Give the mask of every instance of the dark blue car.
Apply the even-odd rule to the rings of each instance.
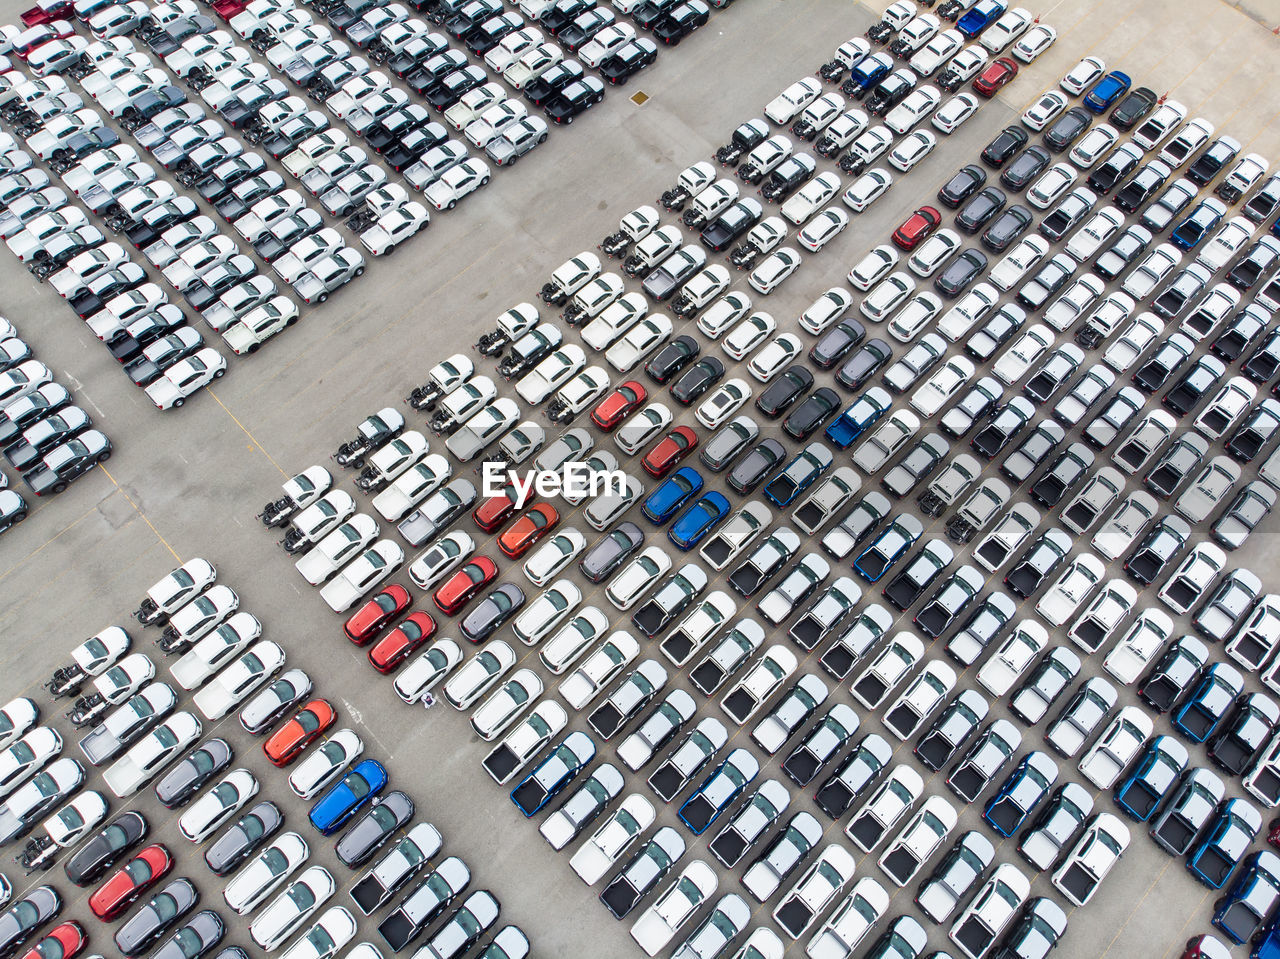
[[[875,583],[917,542],[923,532],[923,525],[912,514],[900,514],[853,562],[853,569],[868,582]]]
[[[776,505],[784,508],[791,504],[794,500],[831,466],[834,460],[832,452],[820,443],[810,443],[795,456],[764,488],[765,496]]]
[[[575,778],[596,755],[596,747],[592,739],[581,731],[575,731],[567,736],[511,793],[512,801],[527,818],[538,813]]]
[[[1280,857],[1270,851],[1262,850],[1250,856],[1244,868],[1224,897],[1219,899],[1211,922],[1235,944],[1243,944],[1253,938],[1280,901]],[[1274,937],[1277,922],[1273,921],[1261,941]]]
[[[329,788],[314,804],[309,813],[310,823],[322,834],[328,836],[340,829],[354,814],[367,804],[386,787],[388,779],[386,769],[377,760],[367,759],[360,762],[340,780]]]
[[[1008,5],[1006,0],[981,0],[957,21],[956,29],[968,39],[973,39],[1006,12]]]
[[[1087,109],[1096,114],[1104,113],[1121,97],[1129,91],[1132,81],[1128,75],[1120,71],[1112,71],[1098,81],[1083,99],[1083,104]]]
[[[846,94],[856,96],[860,99],[864,94],[886,77],[893,70],[894,61],[892,56],[884,52],[880,52],[865,58],[856,65],[841,88]]]
[[[1167,793],[1176,787],[1189,759],[1187,749],[1172,736],[1162,735],[1153,740],[1146,748],[1129,774],[1115,789],[1114,801],[1125,814],[1139,822],[1147,822]]]
[[[1225,663],[1217,663],[1209,668],[1183,704],[1173,713],[1172,722],[1174,728],[1195,743],[1203,743],[1211,736],[1243,690],[1243,678],[1237,670]]]
[[[688,501],[702,490],[705,482],[697,470],[690,467],[681,467],[654,490],[647,498],[642,507],[642,512],[649,520],[658,525],[663,524],[679,511]]]
[[[1226,207],[1221,201],[1214,198],[1207,198],[1199,203],[1186,218],[1179,223],[1170,233],[1170,243],[1183,250],[1191,250],[1206,238],[1213,229],[1217,227],[1226,212]]]
[[[843,411],[841,415],[826,428],[825,435],[830,442],[840,449],[847,449],[891,407],[892,400],[887,391],[879,387],[873,387],[864,393]]]
[[[724,495],[716,491],[709,491],[682,512],[668,531],[668,538],[679,550],[686,551],[692,549],[727,516],[731,508],[730,503]]]
[[[680,819],[696,835],[701,835],[756,777],[759,771],[758,761],[745,749],[737,748],[712,772],[681,806],[678,813]]]
[[[1261,815],[1254,806],[1242,799],[1231,799],[1217,814],[1206,830],[1204,838],[1192,847],[1185,867],[1198,881],[1212,889],[1221,889],[1245,855],[1262,827]]]
[[[1000,789],[984,806],[983,819],[1001,835],[1007,838],[1015,834],[1029,815],[1051,790],[1058,777],[1058,765],[1043,751],[1031,751],[1009,775]]]

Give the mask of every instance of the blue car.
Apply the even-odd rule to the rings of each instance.
[[[843,411],[841,415],[826,428],[825,433],[826,438],[839,449],[847,449],[891,407],[892,400],[887,391],[879,387],[871,387]]]
[[[1087,109],[1096,114],[1104,113],[1121,97],[1129,91],[1132,81],[1128,75],[1120,71],[1112,71],[1098,81],[1083,99],[1083,104]]]
[[[1198,881],[1212,889],[1221,889],[1247,852],[1249,847],[1262,828],[1261,815],[1254,806],[1242,799],[1231,799],[1217,814],[1206,830],[1205,837],[1193,846],[1188,856],[1186,868]]]
[[[1206,238],[1212,230],[1216,228],[1227,211],[1226,206],[1217,198],[1207,198],[1199,203],[1186,218],[1179,223],[1170,233],[1170,243],[1183,250],[1191,250]]]
[[[697,470],[690,467],[681,467],[653,491],[645,501],[642,507],[642,511],[646,518],[657,525],[662,525],[679,511],[688,501],[702,490],[705,482]]]
[[[513,802],[521,811],[525,817],[531,817],[540,811],[576,777],[595,756],[596,747],[592,739],[581,731],[575,731],[565,738],[510,794]]]
[[[708,533],[718,525],[730,512],[731,506],[726,497],[718,491],[710,491],[686,508],[668,530],[668,538],[679,550],[686,551],[698,545]]]
[[[745,749],[737,748],[712,772],[681,806],[678,813],[680,819],[696,835],[700,835],[708,829],[725,809],[733,802],[758,775],[759,764],[752,754]]]
[[[842,84],[842,92],[860,99],[894,69],[894,58],[886,52],[879,52],[863,59],[853,68],[848,79]]]
[[[993,829],[1006,838],[1013,836],[1035,808],[1051,791],[1058,777],[1059,771],[1056,763],[1043,751],[1032,751],[1024,757],[1015,769],[1011,772],[998,792],[990,798],[984,807],[983,818]]]
[[[1224,897],[1218,900],[1211,922],[1234,943],[1240,945],[1252,939],[1280,901],[1280,857],[1269,851],[1264,850],[1255,853],[1247,860],[1244,868]],[[1276,939],[1277,921],[1273,920],[1259,939],[1259,946],[1267,939]],[[1270,955],[1275,955],[1280,945],[1273,944]],[[1261,950],[1256,950],[1253,955],[1259,955]]]
[[[960,18],[956,24],[956,28],[966,39],[973,39],[1006,12],[1008,5],[1006,0],[980,0],[977,4]]]
[[[388,781],[386,769],[377,760],[367,759],[360,762],[340,780],[329,788],[314,804],[309,813],[310,824],[326,837],[336,832],[358,811],[373,800],[385,787]]]
[[[764,488],[765,497],[779,507],[785,507],[791,504],[797,497],[823,474],[833,464],[833,456],[830,450],[817,442],[809,444],[794,457]]]
[[[1113,800],[1127,816],[1139,822],[1147,822],[1167,794],[1178,785],[1180,776],[1187,766],[1189,758],[1186,748],[1172,736],[1160,735],[1148,745],[1129,774],[1115,789]]]
[[[1203,743],[1211,736],[1218,725],[1230,710],[1236,699],[1243,691],[1243,676],[1233,667],[1224,663],[1217,663],[1209,668],[1183,704],[1173,713],[1172,720],[1173,727],[1195,743]]]
[[[918,540],[923,533],[923,525],[912,514],[901,514],[854,560],[853,569],[868,582],[874,583],[881,579],[887,572]]]

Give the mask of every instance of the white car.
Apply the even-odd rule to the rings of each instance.
[[[882,168],[876,167],[864,173],[842,193],[842,201],[856,213],[863,213],[893,185],[892,176]]]
[[[953,343],[959,341],[969,330],[983,319],[995,307],[999,300],[999,293],[991,284],[979,282],[968,290],[963,295],[938,321],[935,329]],[[888,332],[894,333],[892,323]]]
[[[1049,244],[1042,237],[1036,236],[1023,237],[991,270],[988,277],[992,285],[1003,291],[1007,292],[1020,282],[1049,252]]]
[[[513,777],[564,729],[568,719],[566,711],[556,701],[548,699],[540,702],[518,723],[509,732],[489,753],[481,763],[486,772],[500,785],[507,783]]]
[[[272,642],[263,640],[255,643],[228,665],[194,695],[193,703],[207,719],[214,720],[222,718],[284,666],[285,655],[280,646]]]
[[[1024,111],[1021,117],[1021,122],[1032,131],[1041,132],[1067,108],[1068,98],[1056,90],[1049,90],[1044,93],[1029,107]]]
[[[1083,553],[1074,557],[1063,572],[1036,605],[1036,612],[1053,627],[1060,627],[1070,620],[1102,579],[1106,569],[1101,560],[1091,554]]]
[[[282,955],[282,959],[331,959],[356,936],[357,926],[355,919],[345,907],[333,906],[328,909],[305,930]],[[345,954],[350,959],[359,959],[359,945]]]
[[[604,635],[608,627],[607,617],[597,607],[589,606],[581,610],[542,645],[539,651],[539,657],[545,666],[555,675],[560,675],[585,652],[587,648]]]
[[[849,222],[849,216],[845,211],[833,206],[823,210],[811,219],[797,234],[797,242],[804,249],[813,253],[821,252],[829,242],[845,230]]]
[[[389,255],[400,244],[408,240],[429,224],[429,214],[422,204],[411,201],[403,206],[385,213],[375,221],[374,225],[359,235],[360,241],[373,256]]]
[[[575,709],[582,709],[590,702],[639,654],[639,644],[629,633],[619,630],[611,634],[604,644],[584,660],[580,666],[560,683],[559,690],[562,697]]]
[[[896,134],[903,135],[908,133],[937,107],[941,99],[941,92],[933,85],[925,85],[914,90],[904,99],[884,116],[884,125]]]
[[[179,361],[164,371],[160,378],[145,387],[145,392],[158,409],[164,410],[182,406],[187,398],[226,373],[226,358],[215,349],[207,347]]]
[[[968,959],[982,959],[1014,918],[1030,891],[1030,882],[1016,867],[1009,863],[1000,863],[949,929],[948,936],[962,956]]]
[[[475,544],[470,534],[460,530],[455,530],[447,534],[413,560],[408,569],[411,580],[421,589],[429,590],[442,581],[445,577],[468,559],[474,551]]]
[[[257,853],[224,887],[223,897],[228,906],[237,914],[243,916],[249,914],[292,875],[309,857],[309,846],[297,832],[288,832],[274,838]]]
[[[237,812],[259,791],[259,782],[248,769],[236,768],[229,773],[185,810],[179,818],[179,830],[185,838],[194,843],[200,843]]]
[[[382,539],[375,543],[341,569],[339,573],[321,589],[320,596],[334,612],[341,612],[349,608],[398,569],[404,558],[403,549],[396,543],[388,539]]]
[[[320,909],[336,890],[336,883],[327,869],[318,864],[306,869],[266,906],[248,926],[249,935],[258,946],[268,952],[274,951]]]
[[[782,204],[779,211],[784,219],[798,226],[803,225],[837,193],[841,184],[840,178],[835,173],[824,172],[812,178]]]
[[[791,939],[798,939],[841,893],[854,874],[855,860],[848,850],[838,844],[830,843],[822,849],[817,858],[783,896],[771,915],[775,922]]]
[[[920,420],[913,414],[901,408],[892,410],[867,438],[862,440],[852,457],[853,465],[859,468],[865,475],[873,475],[885,465],[920,428]]]
[[[316,797],[327,785],[333,781],[364,752],[364,743],[357,733],[348,728],[343,728],[334,733],[301,761],[288,778],[288,785],[294,794],[305,801]]]
[[[0,798],[4,797],[33,776],[50,761],[59,755],[64,745],[61,736],[51,727],[39,726],[29,732],[18,741],[9,746],[0,756]]]
[[[1035,19],[1031,13],[1023,8],[1014,8],[1004,14],[980,34],[978,42],[993,54],[1000,53],[1012,42],[1028,31]]]
[[[742,725],[752,718],[763,704],[786,680],[795,670],[798,664],[795,655],[782,645],[773,645],[764,654],[721,699],[721,707],[738,725]]]
[[[907,262],[908,268],[915,274],[923,278],[930,278],[963,246],[959,234],[948,228],[942,228],[926,238],[913,253]]]
[[[1177,614],[1182,616],[1199,604],[1215,580],[1227,567],[1227,555],[1217,546],[1211,543],[1205,542],[1196,545],[1168,578],[1157,594],[1157,598]]]
[[[1154,729],[1152,718],[1138,706],[1126,706],[1119,711],[1099,738],[1080,761],[1079,768],[1082,775],[1100,789],[1110,790],[1126,767],[1135,759]]]
[[[698,330],[712,339],[717,339],[728,329],[748,314],[751,308],[751,300],[745,293],[733,291],[723,295],[702,312],[697,321]]]
[[[663,314],[649,314],[634,325],[616,342],[605,352],[605,359],[613,368],[623,373],[629,372],[670,337],[673,331],[672,320]]]
[[[800,253],[791,247],[781,247],[770,254],[748,275],[748,281],[752,288],[763,295],[771,293],[801,265]]]
[[[1137,592],[1128,583],[1118,579],[1112,579],[1104,585],[1099,593],[1089,605],[1074,621],[1067,635],[1076,645],[1090,653],[1097,652],[1132,611],[1137,601]]]
[[[891,246],[886,244],[873,247],[850,271],[847,277],[849,284],[859,291],[867,292],[892,271],[899,261],[899,253]]]
[[[1114,206],[1107,205],[1097,211],[1073,233],[1065,248],[1066,252],[1078,260],[1082,261],[1092,258],[1101,248],[1120,228],[1124,222],[1124,214]]]
[[[201,722],[191,712],[181,711],[171,715],[135,744],[103,773],[103,781],[118,798],[127,798],[143,787],[169,763],[198,739],[202,732]]]
[[[255,353],[268,339],[296,323],[299,315],[298,305],[287,296],[279,295],[268,302],[252,309],[222,332],[224,340],[236,355]]]
[[[679,874],[641,915],[631,927],[631,936],[647,955],[655,956],[667,946],[682,927],[688,923],[718,888],[719,882],[716,872],[703,860],[694,860],[686,865]]]
[[[931,375],[929,379],[911,395],[910,406],[923,417],[933,417],[974,376],[974,366],[966,357],[955,356],[944,363]]]
[[[467,709],[498,682],[516,664],[516,654],[506,642],[500,640],[489,643],[479,652],[460,667],[443,687],[442,694],[452,707],[460,711]]]
[[[957,823],[957,814],[951,802],[938,795],[930,795],[922,804],[887,846],[877,861],[879,868],[900,888],[913,879],[921,867],[941,846]]]
[[[376,521],[366,514],[357,513],[337,529],[327,535],[295,563],[295,567],[310,585],[317,586],[327,581],[349,560],[372,543],[381,530]]]
[[[941,133],[948,135],[953,133],[977,111],[980,102],[972,93],[962,92],[953,96],[938,108],[930,119],[931,125]]]
[[[629,793],[621,802],[601,823],[570,859],[570,867],[587,885],[593,885],[608,871],[653,823],[656,815],[652,802],[637,793]]]
[[[854,304],[854,298],[839,287],[829,289],[818,297],[799,317],[799,323],[808,333],[819,334],[840,320]]]
[[[1154,609],[1144,609],[1103,661],[1103,668],[1112,676],[1124,685],[1131,685],[1146,668],[1173,634],[1173,622],[1166,614]]]
[[[851,689],[854,699],[869,709],[878,709],[924,655],[924,647],[920,639],[910,632],[903,631],[894,635],[872,660],[853,683]]]
[[[605,597],[620,611],[628,610],[671,569],[672,561],[666,551],[657,546],[649,546],[635,556],[611,578],[605,590]]]
[[[1130,838],[1129,829],[1119,818],[1109,813],[1099,813],[1089,820],[1084,831],[1052,875],[1053,885],[1067,900],[1077,906],[1083,906],[1088,902],[1127,848]],[[1082,874],[1087,880],[1087,891],[1082,898],[1071,890],[1079,888],[1079,883],[1068,884],[1065,880],[1069,874]]]
[[[812,959],[851,959],[863,941],[889,909],[890,896],[874,878],[864,876],[856,882],[849,893],[807,944],[805,954]],[[781,942],[775,938],[778,948],[772,955],[757,945],[757,954],[763,959],[782,959],[784,951]],[[768,929],[761,927],[755,932],[773,935]],[[751,955],[744,951],[743,956]]]
[[[1125,373],[1149,347],[1164,333],[1165,325],[1152,312],[1145,311],[1137,315],[1113,342],[1109,344],[1103,354],[1102,361],[1118,373]]]
[[[754,378],[763,383],[767,383],[789,363],[798,356],[803,348],[803,343],[795,335],[783,333],[755,353],[748,364],[748,371]]]
[[[1042,356],[1052,348],[1055,342],[1055,337],[1049,328],[1041,324],[1033,324],[1010,346],[1001,354],[992,367],[992,373],[1005,384],[1012,385],[1020,380]]]
[[[1175,170],[1189,162],[1212,137],[1215,132],[1215,125],[1202,117],[1197,117],[1188,121],[1169,142],[1162,147],[1157,159]]]
[[[1006,695],[1048,643],[1048,633],[1040,624],[1025,618],[1015,626],[1013,631],[980,668],[976,677],[979,684],[994,696],[999,697]]]
[[[815,77],[805,77],[787,87],[764,108],[764,115],[778,125],[785,125],[789,123],[822,93],[822,83]]]
[[[1106,63],[1100,58],[1091,56],[1080,60],[1059,82],[1059,87],[1072,96],[1078,96],[1100,79],[1106,71]]]
[[[887,162],[895,169],[903,173],[909,172],[934,150],[937,144],[936,137],[930,132],[922,130],[909,134],[888,153]]]
[[[720,426],[750,399],[753,391],[746,381],[735,377],[725,382],[695,409],[695,416],[699,422],[708,429],[714,430]]]
[[[642,294],[632,292],[624,294],[609,304],[581,330],[582,339],[593,349],[599,351],[605,350],[648,313],[648,305]]]
[[[1174,502],[1174,510],[1192,523],[1201,523],[1220,505],[1241,477],[1241,467],[1225,456],[1220,455],[1211,459],[1194,481]]]
[[[1143,490],[1135,490],[1119,505],[1091,540],[1091,546],[1107,560],[1114,560],[1126,552],[1148,524],[1154,520],[1160,512],[1155,498]]]
[[[583,597],[579,588],[569,580],[561,579],[545,589],[541,594],[526,605],[512,623],[514,635],[527,646],[534,646],[544,638],[575,610]]]
[[[524,562],[522,570],[526,578],[535,586],[543,587],[572,561],[586,546],[585,538],[580,531],[572,527],[562,527],[547,541],[539,546]]]
[[[1065,163],[1056,163],[1037,178],[1028,189],[1026,195],[1028,204],[1035,209],[1046,209],[1056,203],[1075,184],[1079,177],[1079,171],[1072,165]],[[1037,237],[1030,237],[1023,240],[1034,239],[1041,239]]]
[[[584,65],[591,68],[598,68],[605,60],[622,47],[636,39],[636,31],[632,25],[624,22],[607,25],[598,32],[586,43],[579,48],[576,54],[578,60]]]
[[[1068,160],[1083,170],[1092,168],[1104,155],[1108,154],[1119,138],[1119,132],[1109,124],[1103,123],[1091,128],[1075,145],[1068,154]]]
[[[544,687],[541,679],[530,669],[519,669],[478,707],[473,711],[470,721],[473,730],[485,741],[491,741],[507,729],[542,692]]]
[[[1027,64],[1031,63],[1055,42],[1058,36],[1057,32],[1052,26],[1042,23],[1035,23],[1014,44],[1011,50],[1012,55],[1018,60]]]
[[[471,157],[449,168],[436,180],[429,185],[424,192],[424,198],[438,210],[449,210],[454,208],[458,202],[476,190],[486,185],[491,177],[489,167],[480,159]]]
[[[703,545],[698,555],[717,571],[723,569],[738,556],[772,521],[772,513],[762,502],[752,500],[725,521]]]
[[[1187,109],[1181,102],[1169,99],[1157,105],[1135,130],[1131,138],[1132,142],[1146,151],[1152,150],[1167,138],[1186,119]]]

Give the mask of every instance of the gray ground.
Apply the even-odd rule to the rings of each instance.
[[[405,708],[339,632],[339,621],[306,589],[254,515],[287,476],[326,457],[364,415],[406,395],[435,361],[472,343],[502,310],[535,294],[552,267],[582,248],[592,248],[626,210],[653,201],[685,165],[703,158],[786,84],[816,68],[840,41],[861,33],[875,16],[867,7],[817,0],[742,0],[625,90],[650,95],[641,107],[612,90],[605,104],[448,215],[393,260],[373,264],[365,278],[339,295],[179,412],[160,416],[93,338],[8,256],[0,257],[7,315],[112,438],[117,452],[107,466],[52,502],[40,502],[27,522],[4,536],[0,559],[3,696],[34,695],[65,734],[71,730],[38,686],[71,646],[110,623],[126,624],[143,591],[180,560],[205,555],[296,664],[306,668],[393,776],[446,837],[446,852],[461,855],[503,902],[503,919],[523,926],[540,956],[636,955],[625,925],[613,921],[584,886],[478,767],[486,749],[447,705],[425,713]],[[1094,53],[1231,132],[1250,149],[1276,156],[1271,33],[1236,9],[1202,0],[1118,4],[1062,2],[1036,12],[1061,31],[1058,44],[830,247],[763,303],[786,330],[818,292],[841,282],[849,266],[1040,93],[1081,56]],[[1074,916],[1061,956],[1174,957],[1188,936],[1207,930],[1214,898],[1136,829],[1129,852],[1094,903]],[[126,805],[142,808],[213,906],[222,888],[174,828],[173,817],[145,794]],[[271,797],[299,827],[306,811],[232,720],[206,732],[228,733]],[[1236,561],[1267,577],[1275,539],[1257,534]],[[95,951],[111,952],[106,927],[91,918],[80,894],[68,914],[87,920]],[[911,888],[897,893],[889,915],[912,913]],[[313,843],[345,888],[354,876]],[[946,948],[945,929],[930,927],[932,948]],[[723,874],[720,891],[741,891],[735,878]],[[1009,842],[997,859],[1021,863]],[[772,903],[757,910],[756,923],[768,924]],[[967,810],[960,828],[975,826],[979,811]],[[879,875],[873,861],[863,861],[858,874]],[[241,924],[228,941],[248,943]],[[611,609],[594,590],[584,600]],[[72,893],[56,871],[47,877]],[[151,637],[133,630],[142,649]],[[778,774],[771,760],[761,776]],[[1051,892],[1043,877],[1034,891]]]

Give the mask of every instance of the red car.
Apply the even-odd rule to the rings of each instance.
[[[447,615],[453,615],[461,609],[483,589],[497,577],[498,571],[495,562],[481,555],[453,574],[436,591],[433,598],[438,608]]]
[[[73,12],[74,6],[72,0],[38,0],[37,4],[21,14],[20,18],[24,26],[33,27],[59,19],[68,19]]]
[[[1268,825],[1267,842],[1280,850],[1280,818],[1272,820]]]
[[[1180,959],[1231,959],[1230,951],[1222,942],[1212,935],[1199,935],[1189,940]]]
[[[896,246],[905,251],[911,251],[933,232],[941,223],[942,219],[938,210],[931,206],[925,206],[918,209],[893,232],[891,239]]]
[[[973,81],[972,87],[975,92],[984,97],[990,98],[1018,74],[1018,65],[1011,59],[1004,56],[995,60],[984,69]]]
[[[498,529],[516,511],[516,502],[518,495],[514,485],[508,485],[502,493],[487,499],[474,510],[472,515],[475,522],[480,529],[487,533],[491,533]]]
[[[344,632],[353,643],[360,646],[367,645],[382,628],[411,605],[412,599],[408,591],[398,584],[391,584],[383,589],[363,605],[349,618],[344,626]]]
[[[44,44],[56,39],[64,39],[74,34],[74,29],[67,20],[53,20],[36,25],[15,37],[12,53],[25,61],[32,52]]]
[[[87,936],[82,926],[77,921],[66,921],[53,928],[32,947],[23,954],[21,959],[72,959],[82,951],[87,943]]]
[[[104,921],[111,921],[120,915],[143,894],[172,870],[174,862],[168,850],[163,844],[157,843],[142,849],[125,865],[113,873],[89,898],[89,906],[96,917]]]
[[[333,725],[336,719],[336,712],[327,700],[315,699],[306,704],[298,713],[264,742],[263,747],[264,754],[277,768],[286,766]]]
[[[430,614],[424,611],[418,611],[411,614],[375,644],[368,653],[369,662],[381,673],[389,673],[402,663],[407,657],[433,636],[437,628],[437,624]]]
[[[646,401],[648,394],[643,385],[635,381],[626,381],[600,402],[590,415],[592,422],[606,432],[613,430],[629,415]]]
[[[228,21],[241,12],[247,7],[247,3],[242,0],[217,0],[211,5],[214,11],[223,21]]]
[[[498,546],[505,555],[513,559],[521,556],[559,524],[560,516],[554,507],[546,503],[538,503],[528,509],[504,530],[498,539]]]
[[[669,472],[686,456],[698,446],[699,438],[694,430],[686,426],[677,426],[647,452],[642,461],[642,465],[646,472],[657,478],[662,478]]]

